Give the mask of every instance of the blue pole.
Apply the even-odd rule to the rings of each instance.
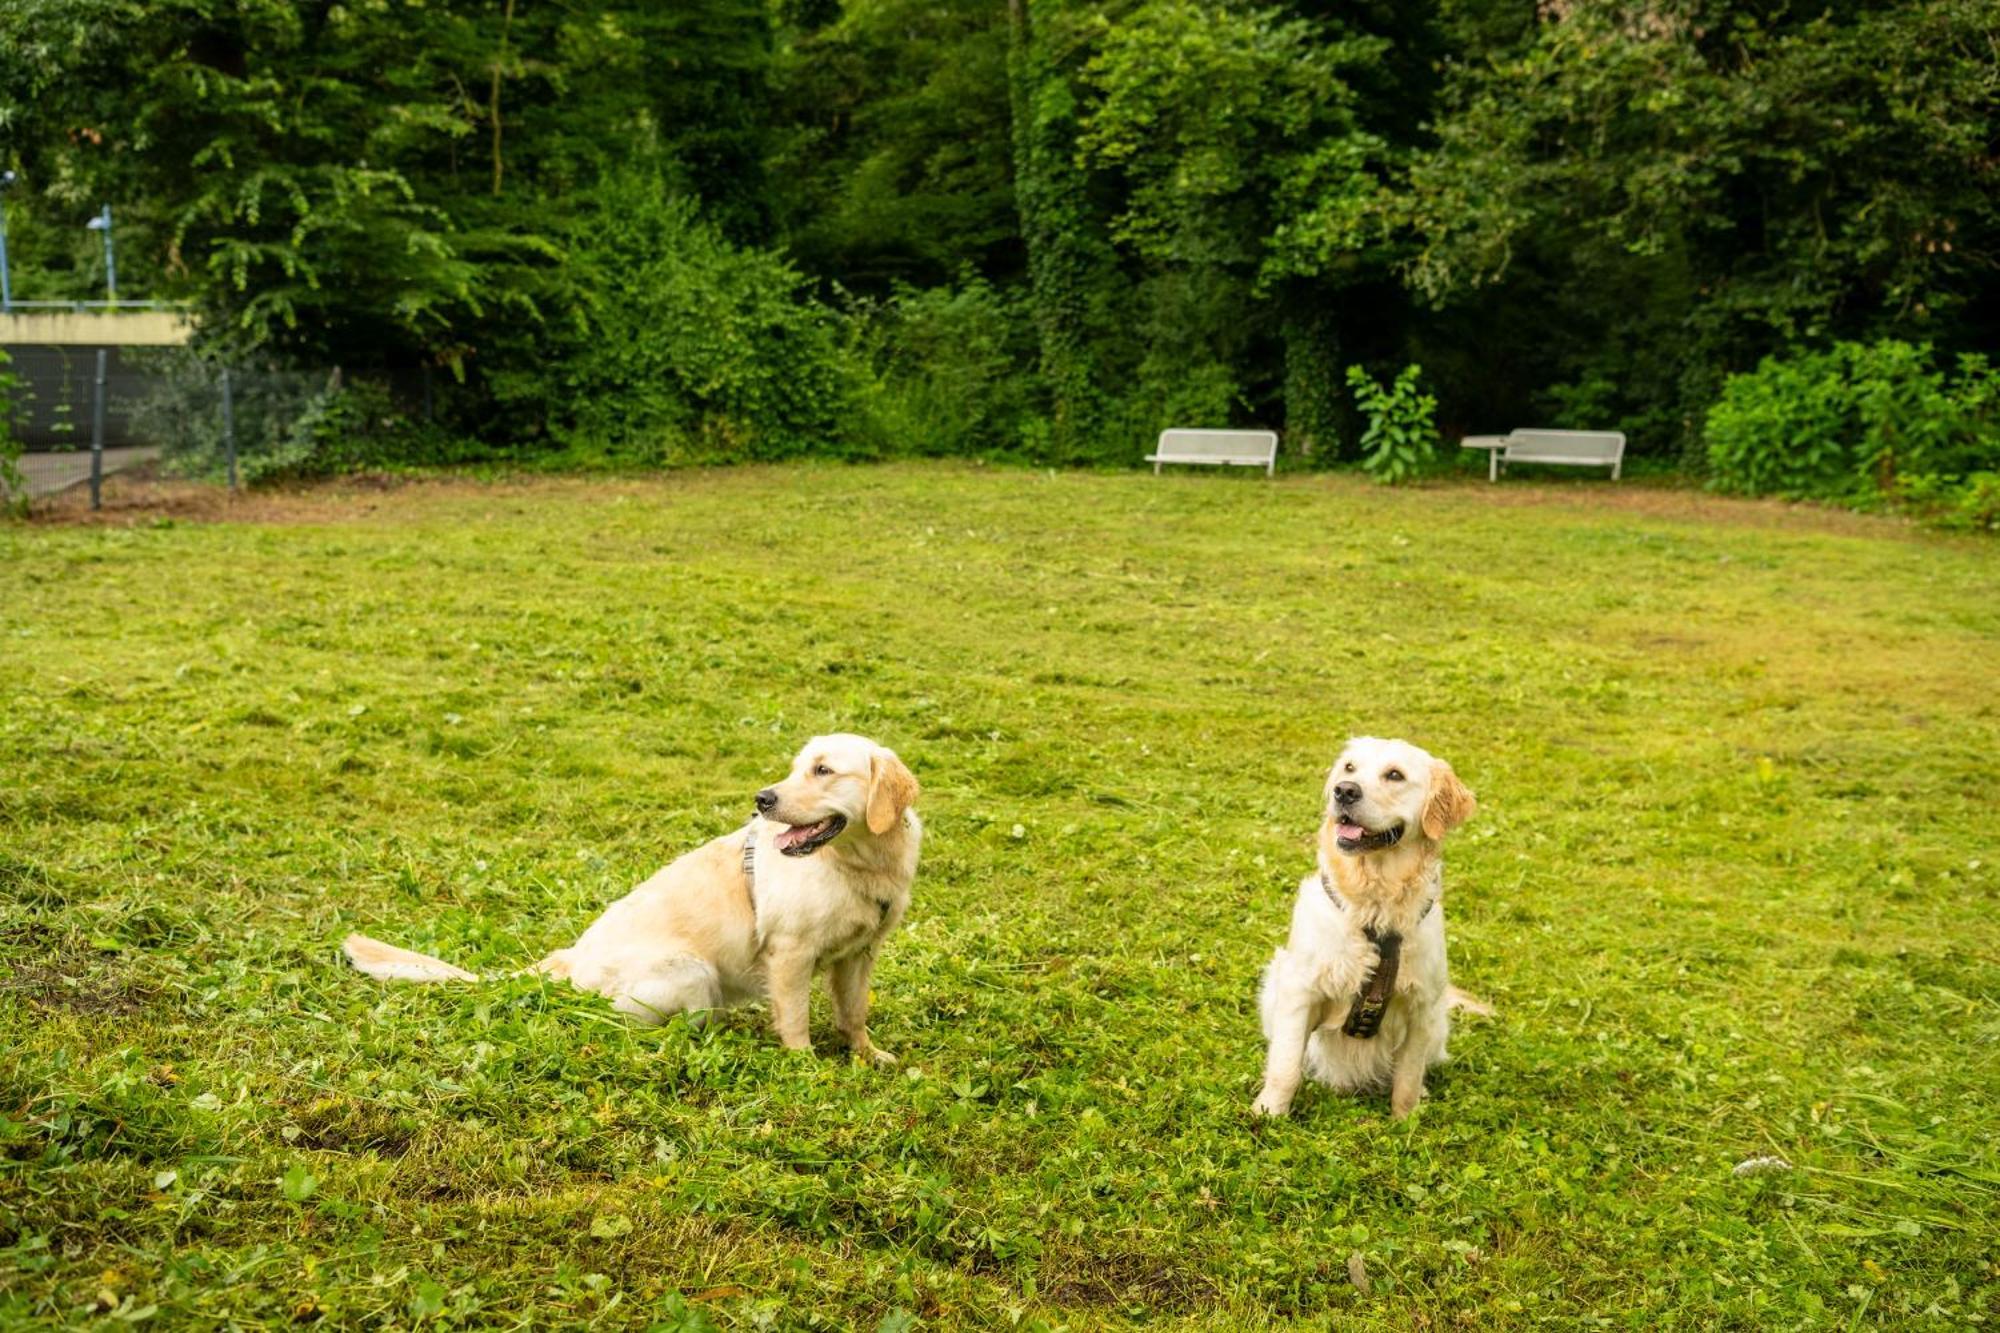
[[[107,271],[107,287],[109,299],[113,304],[117,303],[115,262],[112,232],[112,211],[110,205],[104,204],[101,213],[103,226],[105,255]]]
[[[5,196],[18,179],[14,170],[0,171],[0,312],[11,313],[11,287],[6,246],[5,223]]]

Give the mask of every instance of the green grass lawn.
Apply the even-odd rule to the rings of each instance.
[[[2000,548],[1877,522],[1583,482],[1384,491],[1346,478],[1084,475],[920,465],[339,490],[242,506],[234,520],[0,530],[0,1322],[531,1326],[1368,1328],[1961,1326],[2000,1314],[2000,924]],[[537,958],[669,857],[736,824],[806,736],[852,728],[898,748],[922,779],[929,832],[909,921],[884,951],[872,1028],[903,1066],[881,1073],[842,1060],[817,993],[818,1060],[782,1054],[752,1007],[701,1030],[628,1028],[601,1002],[525,978],[465,987],[383,988],[345,969],[335,945],[352,928],[498,970]],[[1447,898],[1455,977],[1500,1012],[1463,1021],[1418,1116],[1307,1087],[1289,1123],[1251,1122],[1261,1056],[1253,993],[1309,859],[1323,769],[1349,732],[1403,735],[1452,760],[1483,803],[1449,848]],[[1794,1169],[1738,1178],[1734,1165],[1762,1154]]]

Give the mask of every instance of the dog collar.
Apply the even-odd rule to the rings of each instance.
[[[1342,1028],[1343,1035],[1364,1040],[1376,1036],[1389,1003],[1393,996],[1400,965],[1401,931],[1378,931],[1373,925],[1364,927],[1364,935],[1376,949],[1378,956],[1377,964],[1356,994]],[[1327,897],[1338,910],[1345,912],[1348,906],[1335,889],[1328,874],[1322,868],[1319,878]],[[1416,918],[1416,924],[1425,919],[1438,901],[1435,897],[1427,902]]]

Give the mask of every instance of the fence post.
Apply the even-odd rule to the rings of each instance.
[[[238,461],[233,406],[231,370],[225,365],[221,371],[221,402],[223,431],[226,452],[228,488],[233,492],[238,488]]]
[[[108,349],[101,347],[96,350],[95,380],[93,404],[90,483],[91,510],[101,509],[101,492],[105,422],[105,407]]]

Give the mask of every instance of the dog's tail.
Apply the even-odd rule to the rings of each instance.
[[[366,974],[382,980],[418,982],[477,981],[476,975],[440,959],[395,946],[355,933],[347,936],[343,943],[343,950],[354,967]]]
[[[1449,986],[1446,993],[1446,1001],[1448,1008],[1459,1009],[1482,1016],[1491,1017],[1495,1015],[1495,1010],[1491,1005],[1477,997],[1454,986]]]

